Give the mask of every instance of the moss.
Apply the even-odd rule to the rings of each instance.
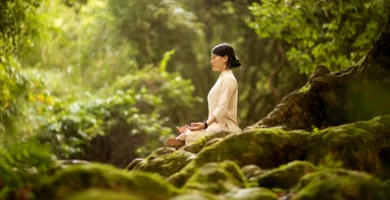
[[[300,89],[299,88],[299,93],[306,93],[310,90],[311,86],[311,85],[312,84],[308,83],[305,85]]]
[[[323,165],[327,165],[327,159],[330,158],[332,160],[342,162],[342,167],[344,168],[356,170],[363,170],[385,179],[390,178],[390,163],[386,156],[390,151],[390,116],[384,116],[382,117],[378,117],[368,121],[362,121],[326,129],[313,133],[310,138],[309,146],[307,147],[305,160],[307,160],[315,164]]]
[[[111,200],[144,200],[145,198],[141,196],[134,196],[134,194],[128,194],[123,192],[119,192],[101,189],[88,189],[88,190],[78,193],[66,199],[67,200],[94,200],[98,199]]]
[[[243,173],[248,180],[253,177],[257,175],[259,175],[263,173],[264,171],[259,167],[255,165],[245,165],[247,166],[243,166],[241,169]]]
[[[257,199],[266,200],[277,200],[279,199],[277,195],[275,193],[268,189],[264,188],[259,188],[255,187],[257,188],[249,188],[241,189],[229,192],[225,196],[227,200],[259,200]]]
[[[317,172],[302,177],[297,187],[293,189],[294,195],[293,200],[323,199],[325,200],[338,199],[367,199],[384,200],[388,198],[384,184],[378,179],[368,174],[361,172],[342,170],[325,170]]]
[[[189,145],[184,146],[182,149],[189,152],[193,153],[197,153],[201,151],[204,147],[211,145],[209,142],[215,139],[220,139],[224,138],[229,135],[235,134],[235,132],[223,131],[219,131],[201,138],[195,142]]]
[[[183,149],[181,150],[187,151],[192,153],[196,153],[200,152],[203,148],[206,142],[205,138],[204,137],[200,139],[193,143],[192,144],[186,145],[180,149]]]
[[[170,154],[175,152],[176,150],[173,148],[165,147],[161,147],[163,148],[160,148],[152,152],[146,159],[148,162],[154,161],[153,160],[160,157],[164,155]]]
[[[134,170],[157,173],[164,177],[167,177],[179,171],[184,167],[194,158],[194,154],[181,150],[179,150],[172,153],[163,154],[163,155],[152,154],[143,161],[139,162],[133,169]]]
[[[91,188],[98,188],[121,192],[129,192],[152,199],[165,199],[173,196],[179,193],[179,190],[165,182],[159,175],[140,172],[126,172],[108,165],[98,164],[93,164],[89,165],[77,165],[66,168],[57,172],[51,179],[51,180],[44,185],[38,195],[38,199],[63,199],[79,192]]]
[[[196,200],[216,200],[220,199],[208,193],[204,192],[196,191],[198,192],[195,192],[187,193],[176,196],[169,200]]]
[[[225,193],[232,189],[245,187],[247,182],[244,176],[238,167],[234,162],[230,161],[226,161],[219,163],[208,163],[203,166],[198,170],[195,173],[188,181],[185,185],[183,189],[194,189],[209,192],[215,194],[220,194]]]
[[[262,174],[257,178],[259,186],[270,188],[281,188],[286,189],[294,187],[298,182],[301,177],[308,173],[314,172],[314,167],[311,163],[303,161],[294,161],[284,165],[283,165],[275,169],[269,171],[263,174]]]
[[[197,155],[195,159],[179,172],[168,178],[168,181],[179,187],[183,186],[187,179],[200,167],[206,163],[213,162],[220,162],[226,160],[230,160],[235,162],[240,166],[254,164],[264,168],[272,168],[288,162],[292,160],[296,160],[302,152],[301,150],[308,138],[308,133],[303,131],[297,131],[289,133],[279,128],[268,128],[266,129],[256,129],[247,131],[236,135],[232,135],[213,145],[205,148]]]

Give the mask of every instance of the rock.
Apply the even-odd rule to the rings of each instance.
[[[168,152],[164,151],[166,153],[160,154],[161,150],[159,150],[154,152],[144,160],[140,161],[132,170],[136,170],[141,171],[157,173],[164,177],[167,177],[179,171],[188,164],[191,160],[195,158],[195,155],[189,152],[181,150],[178,150],[171,153],[167,153]]]
[[[68,167],[74,165],[80,165],[91,164],[90,162],[83,160],[58,160],[57,163],[58,168],[63,168]]]
[[[137,158],[135,159],[127,166],[126,170],[130,170],[129,171],[134,169],[139,163],[144,162],[145,162],[145,159],[141,158]]]
[[[133,193],[134,194],[128,194],[124,192],[119,192],[102,189],[90,189],[83,191],[71,196],[71,197],[65,199],[68,200],[94,200],[98,199],[111,200],[144,200],[145,198],[141,196],[139,196]]]
[[[259,186],[269,188],[277,188],[288,189],[294,187],[298,182],[301,177],[308,173],[311,173],[315,171],[315,167],[310,163],[305,161],[294,161],[284,165],[283,165],[277,168],[264,173],[257,177],[258,183]]]
[[[365,200],[369,199],[382,200],[389,199],[385,185],[378,179],[366,173],[346,170],[331,170],[327,169],[309,174],[302,177],[297,186],[293,190],[294,194],[292,200],[311,200],[320,199],[324,200],[343,199]]]
[[[151,155],[151,156],[148,157],[148,159],[152,159],[154,154],[157,157],[171,153],[175,152],[176,150],[173,148],[167,147],[163,147],[161,148],[160,148],[154,151]]]
[[[215,138],[211,140],[207,142],[206,141],[205,147],[210,146],[222,140],[222,138]]]
[[[225,196],[226,200],[259,200],[257,199],[266,200],[278,200],[278,196],[275,193],[268,189],[264,188],[254,187],[255,188],[251,188],[239,189],[234,191],[228,192]]]
[[[214,194],[222,194],[234,189],[242,188],[246,186],[247,181],[238,167],[234,162],[230,161],[226,161],[219,163],[208,163],[203,166],[193,174],[186,184],[185,183],[184,189],[193,189],[208,192]]]
[[[196,192],[191,192],[193,193],[189,193],[178,195],[173,198],[169,200],[217,200],[219,199],[210,194],[206,193]]]
[[[390,115],[377,117],[367,121],[362,121],[329,128],[322,130],[313,132],[310,136],[305,155],[300,158],[315,164],[327,165],[328,159],[335,161],[340,161],[342,165],[336,167],[342,167],[342,168],[368,172],[385,180],[390,178],[390,173],[389,169],[390,165],[390,157],[388,156],[390,153]]]
[[[294,160],[305,160],[317,165],[327,165],[328,160],[332,160],[343,163],[342,167],[348,169],[366,171],[384,179],[390,178],[390,160],[388,156],[390,153],[390,115],[373,118],[372,120],[358,122],[325,129],[318,131],[308,132],[301,130],[287,131],[280,128],[270,128],[252,129],[239,134],[232,135],[213,145],[203,149],[192,162],[187,165],[178,173],[174,174],[166,180],[178,187],[182,187],[195,170],[206,163],[211,162],[220,162],[224,160],[230,160],[235,162],[240,166],[253,164],[268,169],[276,167]]]
[[[160,175],[141,172],[126,172],[120,169],[108,165],[100,164],[91,164],[89,165],[74,165],[58,171],[47,183],[43,185],[36,197],[41,200],[52,199],[64,199],[73,195],[81,191],[93,188],[99,188],[109,190],[115,192],[121,192],[136,193],[136,194],[149,199],[166,199],[179,194],[178,189],[166,183]]]
[[[205,136],[205,137],[191,144],[183,146],[181,149],[192,153],[197,153],[201,151],[204,147],[211,145],[212,144],[207,145],[208,142],[216,138],[223,138],[229,135],[235,134],[235,132],[223,131],[218,131],[220,132],[216,132],[210,135]]]
[[[263,170],[259,167],[255,165],[247,165],[241,168],[241,169],[244,175],[247,179],[247,180],[252,181],[250,180],[254,177],[256,177],[260,175],[266,171]],[[256,181],[257,183],[257,180]]]
[[[232,135],[213,145],[206,148],[199,152],[195,159],[179,172],[169,177],[167,180],[174,185],[178,187],[182,187],[188,179],[196,170],[198,168],[209,162],[220,162],[226,160],[230,160],[235,162],[239,166],[254,164],[263,168],[272,168],[299,158],[303,153],[302,151],[309,138],[309,133],[302,131],[287,132],[279,128],[268,128],[264,129],[257,129],[237,134]]]

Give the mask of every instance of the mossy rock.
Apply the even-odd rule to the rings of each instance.
[[[215,144],[205,148],[200,152],[198,154],[195,159],[179,172],[169,177],[167,180],[171,183],[178,187],[182,187],[191,175],[200,167],[209,162],[220,162],[226,160],[231,160],[238,164],[238,166],[243,166],[252,164],[257,165],[263,168],[273,168],[293,160],[297,160],[302,153],[303,148],[307,142],[309,133],[302,131],[287,132],[279,128],[268,128],[264,129],[259,129],[251,130],[237,134],[232,135]]]
[[[231,161],[226,161],[218,163],[207,163],[197,170],[184,186],[184,189],[198,190],[208,192],[214,194],[222,194],[234,189],[242,188],[246,187],[247,182],[244,176],[237,165]]]
[[[241,168],[241,170],[248,181],[256,181],[257,183],[257,177],[266,172],[266,171],[255,165],[246,165]]]
[[[294,161],[284,165],[283,165],[277,168],[264,173],[257,177],[258,183],[259,186],[269,188],[279,188],[286,189],[294,187],[298,182],[301,177],[308,173],[311,173],[315,171],[315,167],[310,163],[305,161]]]
[[[102,164],[91,164],[89,165],[74,165],[58,171],[47,183],[43,185],[40,191],[37,195],[37,199],[43,200],[50,199],[64,199],[79,192],[92,188],[96,188],[119,192],[129,192],[136,195],[151,199],[166,199],[179,194],[179,190],[166,182],[159,175],[142,172],[127,172],[111,166]]]
[[[60,160],[56,161],[56,166],[57,164],[58,168],[63,168],[68,167],[74,165],[84,165],[91,164],[91,162],[83,160]]]
[[[100,189],[89,189],[85,191],[82,191],[68,198],[65,199],[68,200],[94,200],[98,199],[111,200],[145,200],[145,197],[141,196],[136,196],[133,194],[129,194],[124,192],[120,192],[108,190]]]
[[[362,121],[329,128],[312,133],[310,137],[309,145],[303,158],[303,159],[319,165],[326,165],[327,159],[330,158],[335,161],[342,161],[342,168],[354,170],[365,171],[375,175],[384,179],[390,178],[390,157],[388,156],[390,153],[390,115],[373,118],[374,119],[367,121]]]
[[[197,153],[201,151],[204,147],[209,146],[211,145],[210,141],[214,140],[214,142],[216,142],[215,139],[221,139],[233,134],[236,134],[236,132],[232,132],[223,130],[223,131],[216,132],[212,134],[205,136],[193,143],[188,145],[183,146],[181,149],[192,153]]]
[[[353,171],[341,170],[324,170],[316,172],[303,176],[293,191],[293,200],[315,200],[319,199],[326,200],[342,199],[367,200],[371,199],[374,200],[385,200],[389,199],[385,185],[378,179],[366,173]]]
[[[240,189],[229,192],[225,195],[225,199],[228,200],[259,200],[257,199],[266,200],[277,200],[279,199],[277,195],[269,189],[265,188],[253,187],[255,188],[248,188]]]
[[[130,171],[132,170],[138,165],[142,162],[146,162],[145,159],[141,158],[137,158],[133,160],[126,168],[126,170]]]
[[[176,196],[169,200],[218,200],[220,199],[211,194],[205,192],[197,191],[196,192],[192,192],[183,194]]]
[[[128,168],[132,167],[132,171],[133,170],[148,172],[157,173],[164,177],[167,177],[179,171],[189,163],[193,158],[194,160],[195,155],[189,152],[181,150],[170,152],[162,154],[157,151],[162,151],[165,149],[160,149],[153,153],[145,159],[141,161],[133,167],[131,163]]]

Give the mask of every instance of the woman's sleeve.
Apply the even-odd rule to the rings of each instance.
[[[229,103],[232,98],[237,86],[236,84],[237,84],[234,78],[228,77],[230,78],[224,78],[222,81],[221,85],[220,92],[216,109],[213,111],[212,115],[214,115],[216,117],[217,121],[220,121],[220,117],[227,111]]]

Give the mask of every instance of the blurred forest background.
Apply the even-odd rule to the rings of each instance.
[[[26,170],[35,165],[40,173],[45,173],[45,166],[57,159],[82,159],[108,163],[124,168],[132,159],[147,155],[154,149],[161,146],[167,137],[176,135],[175,126],[207,119],[207,94],[219,75],[211,71],[210,62],[211,48],[220,43],[225,42],[232,44],[243,66],[234,71],[239,83],[239,124],[242,129],[266,116],[285,95],[303,86],[317,65],[323,64],[333,71],[346,68],[359,61],[369,49],[381,30],[389,14],[389,2],[385,0],[362,1],[358,0],[293,0],[277,1],[233,0],[229,1],[219,0],[3,0],[0,4],[0,173],[5,174],[16,166]],[[8,181],[13,182],[15,187],[27,180],[10,176]]]

